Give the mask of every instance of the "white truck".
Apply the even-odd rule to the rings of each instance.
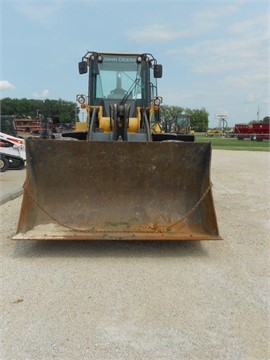
[[[0,132],[0,172],[4,172],[8,169],[18,169],[16,170],[22,169],[25,165],[26,160],[25,143],[25,139],[19,138]]]

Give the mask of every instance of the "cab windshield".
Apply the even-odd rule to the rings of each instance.
[[[178,127],[184,127],[182,128],[189,126],[190,126],[190,120],[189,116],[181,115],[176,118],[175,125]]]
[[[122,99],[125,95],[130,99],[137,99],[141,98],[141,88],[142,84],[141,77],[141,64],[137,64],[137,56],[111,55],[107,55],[103,57],[103,62],[97,64],[98,67],[96,83],[96,97],[106,99]]]

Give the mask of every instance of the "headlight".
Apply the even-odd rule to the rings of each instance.
[[[86,96],[84,95],[77,95],[77,102],[82,105],[83,104],[86,102]]]
[[[154,105],[157,106],[161,105],[160,104],[160,99],[158,98],[157,97],[154,101]]]

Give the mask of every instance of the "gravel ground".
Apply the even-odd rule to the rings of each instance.
[[[214,150],[212,162],[212,179],[215,204],[220,231],[223,241],[162,243],[158,242],[17,242],[10,239],[15,233],[22,198],[21,196],[0,206],[1,218],[1,360],[37,360],[130,359],[157,360],[162,359],[227,360],[270,360],[269,337],[269,240],[270,228],[269,220],[270,197],[269,186],[270,154],[261,152],[242,152]]]

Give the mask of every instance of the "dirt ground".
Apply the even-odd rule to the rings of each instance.
[[[215,205],[222,241],[196,242],[49,242],[17,242],[11,239],[16,230],[22,196],[0,206],[1,220],[1,359],[6,360],[87,360],[124,360],[129,359],[172,360],[265,360],[270,359],[269,337],[269,264],[270,154],[263,152],[242,152],[214,150],[211,170]]]

